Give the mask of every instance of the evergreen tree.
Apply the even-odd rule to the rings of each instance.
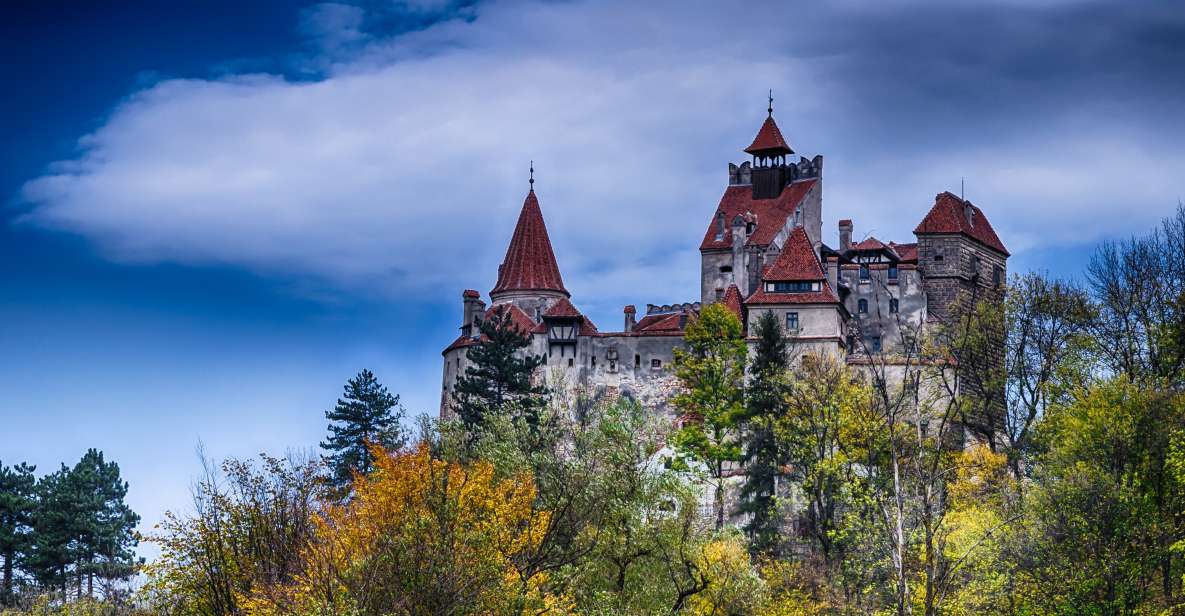
[[[134,573],[136,561],[132,548],[137,544],[134,529],[140,518],[124,501],[129,485],[121,479],[118,465],[114,462],[106,462],[102,452],[90,448],[70,472],[69,481],[81,505],[73,525],[78,539],[77,568],[80,579],[85,576],[87,596],[94,596],[94,584],[96,576],[108,589],[113,581],[126,579]]]
[[[328,427],[331,434],[320,446],[331,453],[326,457],[332,474],[331,483],[339,490],[347,490],[355,473],[367,474],[372,470],[374,461],[369,446],[378,445],[389,450],[398,450],[406,444],[406,435],[400,423],[404,413],[399,404],[399,396],[390,394],[385,386],[379,383],[371,371],[364,369],[344,385],[344,397],[338,400],[334,409],[326,412],[326,418],[331,422]]]
[[[753,552],[768,554],[775,550],[778,534],[778,520],[776,514],[776,496],[777,480],[786,456],[776,437],[774,427],[778,417],[785,410],[786,376],[789,362],[788,345],[779,322],[772,312],[764,312],[757,320],[755,334],[758,339],[747,392],[744,420],[746,439],[744,452],[745,480],[740,492],[739,511],[750,514],[750,518],[745,527]]]
[[[27,564],[28,571],[41,588],[60,592],[62,597],[66,598],[68,582],[73,571],[78,546],[75,520],[80,517],[82,495],[78,492],[76,484],[70,478],[70,469],[63,464],[58,471],[45,475],[39,479],[36,486],[37,504],[34,515],[32,552]]]
[[[457,414],[471,433],[482,426],[486,417],[493,414],[507,412],[521,413],[532,427],[537,423],[538,412],[546,402],[547,391],[545,387],[532,383],[536,371],[544,362],[543,357],[521,352],[530,345],[530,335],[515,324],[507,307],[499,306],[488,318],[480,323],[481,339],[468,349],[467,358],[472,364],[458,380],[453,395]]]
[[[3,558],[3,576],[0,588],[0,606],[11,607],[15,604],[14,581],[17,559],[27,556],[31,546],[33,515],[36,504],[35,491],[36,481],[33,473],[35,467],[22,463],[9,468],[0,463],[0,558]]]

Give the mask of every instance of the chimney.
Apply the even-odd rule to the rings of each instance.
[[[839,235],[840,251],[845,252],[852,248],[853,221],[849,219],[843,219],[838,222]]]
[[[634,305],[626,305],[624,308],[624,331],[628,333],[633,331],[636,324],[635,316],[636,314],[636,309]]]
[[[480,334],[476,321],[485,311],[485,304],[480,298],[480,292],[470,289],[463,292],[463,322],[461,327],[462,335],[474,338],[478,337]]]

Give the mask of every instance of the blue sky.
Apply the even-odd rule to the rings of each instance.
[[[1011,271],[1038,269],[1075,277],[1098,241],[1142,232],[1172,210],[1183,193],[1185,10],[1170,3],[927,1],[746,4],[747,15],[720,5],[590,2],[375,2],[123,3],[103,10],[71,2],[15,2],[0,8],[0,50],[4,59],[0,157],[0,461],[28,460],[46,471],[96,446],[122,465],[133,505],[151,525],[165,508],[184,508],[199,439],[214,458],[315,446],[324,433],[324,415],[348,377],[367,366],[402,397],[410,415],[436,411],[441,348],[455,336],[462,288],[489,290],[525,192],[527,160],[535,159],[540,200],[572,299],[605,329],[618,326],[622,304],[686,302],[698,295],[696,245],[725,184],[727,162],[737,161],[765,115],[765,91],[773,87],[778,123],[796,151],[825,156],[824,225],[831,243],[838,218],[854,218],[857,236],[906,241],[938,191],[959,189],[960,177],[1013,253]]]

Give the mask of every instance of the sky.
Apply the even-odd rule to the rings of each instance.
[[[185,511],[199,443],[213,459],[314,448],[325,435],[325,417],[349,377],[368,367],[401,399],[409,417],[438,410],[442,350],[457,334],[462,289],[490,290],[526,191],[528,162],[560,266],[573,300],[605,330],[619,326],[622,305],[691,301],[698,297],[698,243],[727,181],[727,163],[743,161],[773,91],[775,119],[796,152],[824,156],[824,242],[835,243],[837,219],[853,218],[856,236],[906,242],[939,191],[960,191],[982,208],[1011,252],[1010,269],[1077,278],[1097,243],[1142,233],[1174,210],[1185,191],[1185,5],[1176,2],[1060,0],[914,0],[720,3],[379,0],[352,2],[119,2],[104,6],[58,0],[18,0],[0,5],[0,366],[0,462],[34,462],[41,473],[75,461],[91,446],[119,463],[146,531],[168,509]]]

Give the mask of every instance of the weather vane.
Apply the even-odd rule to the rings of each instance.
[[[767,110],[770,117],[772,117],[772,106],[773,102],[772,89],[769,90],[768,102],[769,100],[769,105]]]

